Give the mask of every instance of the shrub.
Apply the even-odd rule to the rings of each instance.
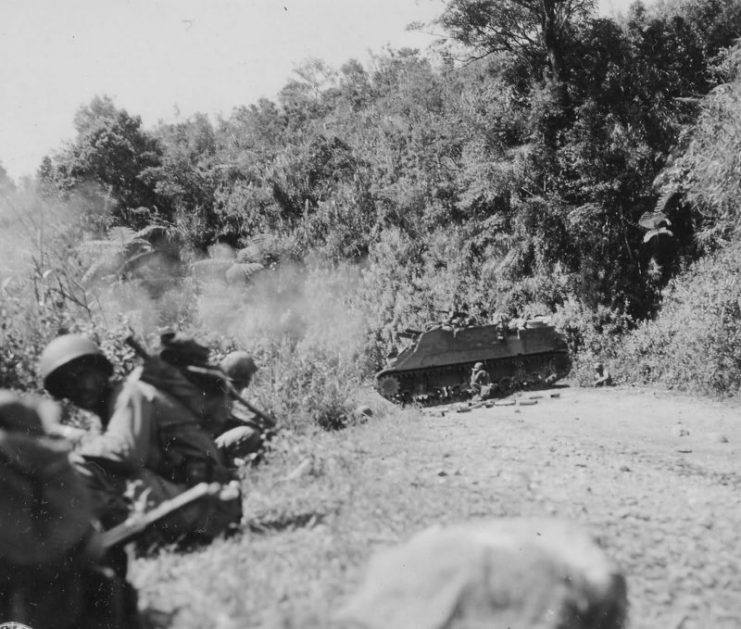
[[[572,374],[582,385],[591,382],[593,375],[593,364],[598,361],[612,363],[619,353],[626,334],[635,327],[635,322],[629,314],[601,306],[593,310],[571,297],[563,305],[557,307],[553,320],[558,330],[565,336],[572,359]]]
[[[359,273],[353,266],[299,266],[284,265],[266,272],[250,286],[240,291],[206,290],[198,300],[198,318],[191,331],[194,335],[208,340],[223,353],[238,346],[254,354],[259,370],[249,394],[279,419],[282,426],[300,430],[316,425],[326,428],[339,428],[346,422],[346,405],[371,367],[364,357],[369,334],[366,314],[359,299]]]
[[[726,395],[738,394],[741,384],[741,258],[741,243],[735,243],[716,254],[702,259],[671,283],[664,292],[663,309],[656,320],[643,323],[619,345],[615,354],[615,368],[626,381],[642,383],[660,383],[666,386],[697,392]]]

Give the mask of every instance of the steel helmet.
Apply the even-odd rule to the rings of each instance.
[[[473,368],[475,370],[483,370],[484,368],[484,364],[481,362],[476,362]]]
[[[73,362],[81,359],[85,359],[98,366],[110,377],[113,373],[113,367],[104,355],[98,345],[90,339],[80,334],[66,334],[56,338],[49,343],[42,353],[39,361],[38,370],[39,374],[42,379],[44,388],[55,397],[62,397],[63,393],[60,386],[60,382],[63,368]]]
[[[229,354],[221,361],[220,365],[222,369],[230,379],[240,382],[249,381],[258,369],[253,358],[247,353],[243,351],[234,351]]]

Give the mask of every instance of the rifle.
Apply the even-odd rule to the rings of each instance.
[[[243,405],[260,419],[263,425],[256,427],[260,429],[274,429],[277,423],[275,419],[270,415],[260,410],[242,397],[233,385],[231,381],[225,373],[220,369],[216,367],[201,367],[193,365],[188,365],[184,368],[193,374],[204,375],[220,380],[230,397]],[[128,336],[125,341],[143,360],[151,360],[152,358],[144,347],[132,336]],[[251,424],[247,419],[236,418],[246,424]]]
[[[217,377],[221,379],[228,393],[232,399],[239,402],[261,419],[265,427],[271,429],[275,428],[276,424],[276,419],[260,410],[243,398],[235,388],[229,378],[219,368],[210,367],[187,366],[186,369],[192,373],[197,374]]]
[[[206,497],[218,496],[222,488],[221,484],[201,482],[171,499],[164,502],[148,512],[130,516],[126,521],[109,529],[101,534],[100,540],[104,550],[132,541],[150,527],[166,517]]]

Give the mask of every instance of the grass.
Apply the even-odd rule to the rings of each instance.
[[[241,534],[190,554],[164,553],[153,559],[138,560],[134,566],[135,583],[145,595],[144,602],[170,614],[175,627],[217,626],[222,627],[266,626],[285,627],[323,627],[327,625],[331,609],[344,593],[347,585],[357,579],[356,571],[374,540],[394,540],[399,533],[390,514],[379,511],[378,493],[390,490],[387,483],[398,477],[397,462],[379,461],[371,454],[367,437],[374,432],[360,425],[341,432],[318,432],[300,439],[289,436],[280,437],[266,465],[245,471],[243,481],[246,521]],[[394,425],[395,418],[390,416],[382,420],[385,434]],[[381,488],[377,483],[383,476],[387,479]],[[211,610],[220,610],[215,618]]]
[[[407,444],[421,434],[422,413],[395,410],[339,432],[317,432],[300,438],[288,435],[278,440],[267,464],[243,472],[246,521],[241,534],[188,554],[165,552],[156,557],[135,560],[131,574],[149,618],[159,627],[239,627],[326,628],[348,593],[356,588],[368,556],[377,548],[394,543],[431,524],[450,522],[478,515],[503,515],[501,502],[492,500],[488,492],[462,492],[454,472],[441,471],[446,449],[444,443],[427,443],[428,461],[413,460]]]

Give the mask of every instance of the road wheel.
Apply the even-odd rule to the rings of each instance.
[[[394,376],[384,376],[378,379],[376,387],[378,392],[386,399],[393,400],[400,393],[400,384],[398,379]]]

